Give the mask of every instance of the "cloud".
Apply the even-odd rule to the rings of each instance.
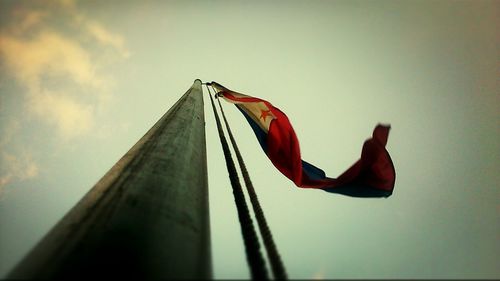
[[[129,58],[130,54],[129,50],[125,47],[124,40],[121,36],[111,33],[102,26],[102,25],[95,21],[87,21],[86,26],[88,33],[94,37],[99,42],[104,45],[110,46],[117,50],[123,58]]]
[[[37,176],[40,170],[32,154],[28,153],[30,149],[29,144],[21,149],[15,143],[16,134],[20,134],[18,129],[29,127],[24,125],[34,122],[44,126],[44,130],[53,131],[53,140],[70,141],[87,135],[99,126],[97,113],[105,108],[112,95],[113,78],[102,70],[105,66],[131,56],[123,37],[111,31],[99,21],[90,18],[79,9],[75,1],[71,0],[44,1],[13,2],[2,14],[3,19],[0,28],[0,84],[12,80],[23,91],[20,95],[13,92],[5,92],[10,100],[15,99],[21,103],[22,117],[14,121],[10,114],[3,108],[5,118],[0,122],[0,188],[12,182],[28,179]],[[12,128],[7,128],[6,124],[12,124]],[[18,147],[6,152],[11,147]]]
[[[23,149],[20,152],[16,153],[9,152],[7,146],[9,143],[13,142],[13,138],[20,129],[20,123],[16,120],[11,120],[3,129],[3,134],[0,140],[0,199],[5,192],[4,186],[14,181],[24,180],[32,178],[38,175],[39,171],[38,165],[34,160],[32,154]]]
[[[14,180],[24,180],[32,178],[38,175],[39,170],[38,165],[34,161],[31,154],[24,153],[18,156],[3,151],[1,154],[2,165],[0,169],[0,190],[9,183]],[[3,193],[1,190],[0,194]]]
[[[7,124],[3,124],[2,136],[0,139],[0,150],[4,151],[3,150],[3,149],[7,144],[11,142],[15,134],[19,131],[20,127],[20,123],[19,120],[13,119]]]
[[[95,119],[92,114],[110,97],[109,87],[113,82],[98,68],[106,63],[99,60],[100,54],[111,49],[118,57],[125,58],[129,57],[130,53],[125,45],[123,37],[110,31],[97,21],[87,18],[83,13],[79,12],[74,1],[66,0],[44,1],[32,3],[32,8],[21,5],[14,7],[10,13],[11,19],[8,23],[0,32],[0,56],[3,61],[8,73],[14,77],[18,83],[26,89],[26,108],[29,114],[36,116],[42,122],[54,126],[62,138],[67,140],[89,132],[95,124]],[[92,38],[94,45],[88,46],[89,42],[86,38]],[[58,19],[55,23],[51,21]]]
[[[47,15],[48,13],[41,11],[35,11],[17,10],[18,15],[17,16],[21,18],[20,22],[18,25],[14,26],[12,30],[14,33],[21,34],[25,31],[28,30],[33,27],[38,25]]]
[[[79,103],[72,98],[60,93],[45,91],[43,93],[39,93],[30,97],[29,104],[28,106],[30,111],[45,119],[49,123],[56,125],[59,135],[66,140],[79,136],[87,134],[91,129],[94,123],[93,111],[93,107],[90,105]]]
[[[42,79],[52,77],[63,76],[80,85],[98,88],[102,85],[102,81],[96,76],[95,69],[91,63],[90,54],[76,42],[57,33],[52,31],[44,31],[39,33],[36,37],[27,40],[7,35],[0,36],[0,51],[7,64],[13,74],[19,81],[27,86],[29,90],[36,93],[43,87]]]
[[[48,85],[47,81],[59,77],[70,81],[78,86],[92,88],[98,91],[104,89],[104,81],[97,77],[95,70],[90,61],[90,55],[80,46],[74,42],[54,32],[42,32],[32,39],[24,40],[10,36],[0,36],[0,52],[12,74],[27,90],[25,98],[27,113],[34,115],[37,119],[49,124],[54,125],[60,137],[66,140],[85,134],[90,130],[94,122],[92,108],[96,106],[96,102],[92,103],[79,98],[74,95],[64,94],[61,89],[68,91],[79,91],[73,87]],[[53,91],[59,91],[58,95]]]

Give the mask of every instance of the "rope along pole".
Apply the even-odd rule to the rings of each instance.
[[[208,94],[209,94],[215,118],[220,139],[226,162],[226,166],[228,171],[240,223],[243,238],[252,279],[259,280],[269,280],[264,259],[260,250],[259,242],[244,196],[232,156],[226,139],[222,127],[209,87],[207,86]]]
[[[236,155],[244,180],[260,230],[264,243],[270,262],[273,274],[275,279],[286,280],[287,278],[287,274],[278,251],[273,239],[273,237],[260,204],[245,164],[239,149],[233,135],[230,127],[219,99],[217,99],[228,134]]]

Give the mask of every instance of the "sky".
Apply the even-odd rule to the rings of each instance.
[[[298,137],[303,158],[335,178],[359,158],[362,145],[378,122],[392,125],[387,148],[394,163],[397,176],[393,196],[382,199],[355,198],[297,187],[274,167],[262,151],[249,125],[233,105],[223,105],[290,278],[322,279],[387,278],[500,278],[500,186],[499,59],[500,1],[94,1],[16,1],[0,0],[0,279],[4,276],[190,87],[195,79],[218,82],[232,90],[265,99],[287,114]],[[221,279],[249,277],[236,210],[209,100],[204,96],[208,162],[211,238],[214,278]]]

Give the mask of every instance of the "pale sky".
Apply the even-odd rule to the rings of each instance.
[[[185,92],[195,80],[216,81],[233,90],[270,101],[288,115],[300,141],[302,158],[320,167],[331,177],[336,177],[359,158],[362,144],[379,122],[392,124],[387,149],[392,156],[397,176],[393,195],[386,199],[363,199],[298,188],[275,168],[262,151],[244,117],[231,104],[223,103],[290,278],[500,278],[500,196],[498,167],[500,163],[499,85],[500,1],[168,1],[0,1],[0,278],[4,276]],[[232,193],[208,98],[205,99],[213,269],[215,278],[249,278],[249,273]]]

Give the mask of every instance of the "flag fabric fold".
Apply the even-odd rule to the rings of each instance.
[[[301,159],[299,142],[292,126],[287,116],[280,110],[265,100],[232,91],[213,81],[211,85],[216,91],[218,96],[233,104],[241,111],[253,130],[262,148],[275,167],[299,187],[321,189],[328,192],[341,194],[354,197],[387,197],[392,194],[395,181],[395,169],[390,156],[385,147],[387,143],[390,126],[379,124],[375,127],[372,137],[366,140],[363,145],[360,159],[336,178],[327,177],[323,170]]]

